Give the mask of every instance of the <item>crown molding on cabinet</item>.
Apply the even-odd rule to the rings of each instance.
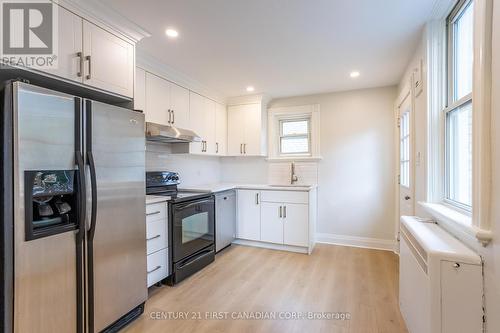
[[[221,104],[226,104],[227,96],[215,90],[210,88],[168,65],[137,47],[136,52],[136,65],[146,71],[156,75],[174,83],[198,94],[211,99]]]
[[[139,42],[140,40],[151,36],[151,33],[145,30],[107,5],[97,0],[52,0],[53,2],[62,6],[87,20],[117,32],[135,43]]]

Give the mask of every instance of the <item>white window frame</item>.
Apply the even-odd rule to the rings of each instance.
[[[284,116],[279,119],[279,136],[278,140],[279,150],[279,156],[283,157],[298,156],[311,156],[311,121],[310,117],[296,117],[298,116],[290,117],[286,117]],[[302,138],[307,136],[308,146],[306,152],[288,153],[282,151],[282,138]],[[299,135],[283,135],[283,123],[290,122],[296,122],[298,121],[306,121],[308,125],[308,130],[306,135],[301,134]]]
[[[411,183],[411,153],[412,155],[411,146],[411,134],[410,127],[411,121],[410,117],[411,115],[410,111],[406,111],[400,115],[400,151],[400,185],[405,188],[410,189]],[[403,160],[403,156],[402,152],[405,147],[408,149],[408,158]],[[406,175],[404,175],[402,171],[405,164],[408,166]],[[405,121],[407,122],[405,127]]]
[[[268,109],[268,118],[269,128],[268,132],[269,138],[268,142],[269,146],[269,153],[268,160],[292,161],[303,160],[321,160],[320,151],[320,108],[319,104],[313,104],[311,105],[305,105],[281,107],[275,107]],[[293,121],[296,120],[309,120],[309,153],[281,153],[281,123],[284,121]]]
[[[427,142],[427,200],[419,204],[447,230],[463,241],[473,246],[477,240],[485,247],[492,239],[490,215],[491,159],[491,64],[491,35],[493,4],[493,0],[474,0],[474,54],[472,104],[473,114],[472,145],[473,149],[472,184],[472,214],[465,214],[460,210],[450,206],[445,201],[445,185],[444,181],[445,145],[445,115],[443,111],[447,105],[446,68],[447,64],[446,59],[447,18],[457,3],[457,0],[442,0],[434,9],[431,20],[426,24],[427,57],[428,107],[427,130],[428,135]]]
[[[463,13],[471,4],[475,0],[459,0],[446,19],[447,47],[447,55],[446,59],[447,63],[446,69],[447,103],[443,111],[445,127],[444,135],[445,137],[444,142],[445,146],[444,153],[444,193],[443,202],[464,214],[471,215],[472,211],[472,205],[470,206],[454,200],[450,198],[450,188],[451,188],[449,172],[451,172],[450,149],[450,142],[448,134],[448,118],[453,112],[457,112],[468,104],[472,102],[473,95],[472,92],[455,101],[455,79],[456,75],[455,70],[455,44],[454,46],[455,36],[453,26]],[[472,111],[474,113],[473,104]]]

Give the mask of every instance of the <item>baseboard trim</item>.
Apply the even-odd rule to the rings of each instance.
[[[396,246],[397,244],[395,240],[390,240],[370,238],[349,236],[332,234],[324,233],[316,233],[316,239],[317,243],[345,246],[372,249],[389,251],[396,252]]]
[[[300,247],[287,245],[283,245],[271,243],[241,239],[236,239],[231,243],[246,246],[250,246],[264,248],[268,249],[285,251],[292,252],[307,254],[308,254],[308,248],[306,247]]]

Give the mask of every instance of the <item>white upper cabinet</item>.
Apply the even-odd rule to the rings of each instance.
[[[85,59],[84,83],[107,91],[128,97],[133,97],[134,87],[134,69],[135,65],[134,52],[134,45],[95,25],[85,20],[83,22],[83,52]]]
[[[146,72],[145,96],[146,96],[145,110],[146,121],[169,126],[175,126],[181,128],[185,128],[189,129],[189,90],[153,74]],[[140,86],[140,81],[136,81],[136,86]]]
[[[139,68],[136,68],[135,78],[134,95],[134,109],[137,110],[145,111],[146,109],[146,73],[143,69]]]
[[[172,125],[181,128],[189,128],[189,90],[173,83],[170,83],[170,109],[172,113]]]
[[[240,106],[229,106],[227,111],[228,123],[228,129],[227,156],[238,156],[243,155],[243,144],[245,140],[245,123],[246,111],[244,107]]]
[[[58,65],[56,69],[48,69],[47,72],[73,81],[83,82],[83,41],[82,37],[83,31],[83,19],[62,7],[58,7],[58,24],[60,28],[58,30]]]
[[[249,103],[251,104],[232,105],[228,107],[228,156],[265,156],[267,152],[266,147],[266,126],[265,110],[265,106],[261,103]]]
[[[227,152],[227,110],[226,106],[218,103],[216,103],[215,126],[216,153],[216,155],[225,156]]]
[[[194,142],[190,144],[190,153],[197,154],[204,153],[205,149],[205,143],[206,137],[205,133],[206,121],[206,106],[205,97],[193,92],[189,92],[190,100],[190,126],[189,128],[202,138],[203,142]]]
[[[167,81],[155,75],[146,72],[146,92],[145,115],[145,121],[165,125],[169,125],[171,121],[170,104],[170,83]]]
[[[219,145],[219,153],[217,153],[218,150],[216,129],[217,115],[217,103],[210,99],[193,92],[190,92],[190,126],[189,128],[202,138],[202,142],[195,142],[190,144],[190,154],[217,155],[222,155]]]

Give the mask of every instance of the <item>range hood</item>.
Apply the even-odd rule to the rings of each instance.
[[[201,142],[201,138],[194,132],[190,130],[178,128],[173,126],[167,126],[149,122],[146,122],[146,139],[147,141],[167,143],[178,143]]]

